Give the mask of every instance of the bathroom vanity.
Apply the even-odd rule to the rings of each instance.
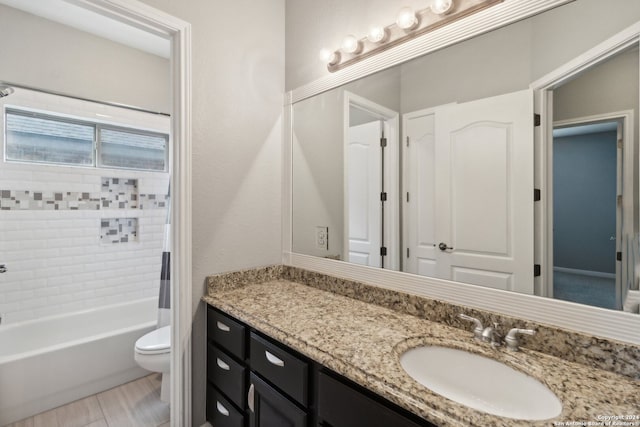
[[[207,312],[207,418],[215,427],[270,426],[287,426],[300,427],[313,425],[382,427],[386,426],[405,427],[434,426],[423,420],[308,358],[282,343],[267,336],[221,311],[209,306]]]
[[[523,338],[520,351],[512,352],[474,340],[471,325],[456,322],[456,328],[439,321],[427,320],[420,311],[422,299],[289,267],[277,267],[209,277],[209,294],[202,299],[207,303],[207,419],[215,426],[265,426],[274,425],[352,427],[363,426],[545,426],[558,421],[595,422],[607,415],[637,416],[640,402],[638,377],[607,371],[604,367],[575,362],[530,349],[535,342],[531,337]],[[401,367],[400,358],[406,351],[422,346],[438,346],[461,350],[495,360],[539,381],[558,397],[562,406],[560,414],[550,419],[535,421],[495,416],[448,399],[421,385]],[[447,317],[445,310],[451,310],[450,323],[454,323],[461,308],[442,304],[433,316]],[[626,360],[609,360],[610,365],[625,365]],[[637,348],[621,350],[637,357]],[[504,319],[495,316],[494,320],[506,323]],[[558,346],[545,338],[547,345]],[[637,367],[637,358],[629,362]],[[565,345],[571,341],[563,337]]]

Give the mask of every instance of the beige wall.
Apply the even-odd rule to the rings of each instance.
[[[143,0],[148,4],[191,23],[192,27],[193,141],[193,305],[195,314],[193,328],[193,426],[199,426],[204,422],[206,374],[205,351],[206,341],[205,307],[199,300],[205,292],[205,277],[210,274],[281,262],[281,157],[282,113],[284,82],[284,0],[257,1],[245,0]],[[237,13],[241,13],[242,21],[238,26]]]
[[[168,59],[125,46],[7,6],[0,5],[0,80],[96,100],[113,102],[140,107],[159,112],[170,112],[170,72]]]

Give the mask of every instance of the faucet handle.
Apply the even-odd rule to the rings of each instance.
[[[475,327],[474,328],[473,333],[474,331],[474,337],[479,340],[482,340],[482,334],[484,329],[482,324],[480,320],[476,318],[467,315],[463,313],[461,313],[457,316],[462,319],[474,322]]]
[[[509,350],[514,351],[519,351],[519,341],[517,337],[518,334],[534,335],[537,331],[529,329],[512,328],[509,332],[505,338],[505,342]]]

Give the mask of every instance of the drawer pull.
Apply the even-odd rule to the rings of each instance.
[[[216,405],[217,411],[224,416],[229,416],[229,411],[218,401],[217,400]]]
[[[230,327],[223,323],[219,321],[217,321],[217,328],[225,332],[229,332],[230,331]]]
[[[267,359],[271,364],[282,367],[284,366],[284,361],[275,356],[271,353],[269,351],[265,351],[265,354]]]
[[[216,362],[219,367],[224,370],[230,370],[230,366],[219,358],[217,358]]]
[[[255,389],[254,384],[251,384],[249,389],[247,398],[248,406],[252,413],[253,411],[254,413],[254,391]]]

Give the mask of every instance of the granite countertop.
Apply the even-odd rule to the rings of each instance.
[[[230,289],[211,289],[203,301],[224,311],[325,366],[439,426],[547,426],[562,422],[566,425],[594,425],[608,416],[640,416],[640,381],[527,349],[517,352],[509,352],[502,348],[495,350],[485,343],[478,343],[473,339],[470,324],[469,332],[305,285],[284,280],[272,280],[264,283],[252,283]],[[490,415],[467,407],[436,394],[409,377],[399,364],[399,357],[405,350],[425,344],[441,345],[462,349],[498,360],[543,382],[559,397],[563,404],[562,414],[555,419],[542,421],[524,421]],[[626,425],[640,425],[637,419]]]

